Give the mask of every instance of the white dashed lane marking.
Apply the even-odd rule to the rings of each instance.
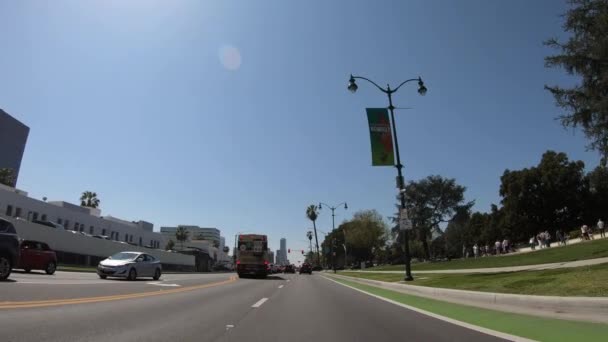
[[[280,289],[284,287],[284,286],[285,285],[281,285],[277,287]]]
[[[258,308],[265,303],[268,299],[269,298],[263,298],[259,300],[259,301],[252,305],[252,308]]]

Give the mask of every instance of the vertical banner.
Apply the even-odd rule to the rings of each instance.
[[[394,157],[393,142],[387,108],[366,108],[370,133],[372,156],[372,166],[394,166]]]

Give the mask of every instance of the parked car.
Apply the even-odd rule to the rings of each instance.
[[[52,228],[63,229],[65,230],[65,227],[62,225],[54,222],[48,221],[37,220],[33,220],[32,222],[38,224],[50,227]]]
[[[294,265],[286,265],[284,269],[284,273],[295,273],[295,269]]]
[[[300,274],[305,273],[312,274],[312,268],[310,264],[308,263],[303,263],[300,268],[299,272]]]
[[[280,266],[279,266],[275,264],[273,264],[272,267],[272,273],[274,273],[275,274],[280,272]]]
[[[25,240],[21,242],[19,263],[15,268],[23,269],[25,272],[29,272],[33,269],[40,270],[44,270],[47,274],[51,275],[55,273],[57,266],[57,257],[55,252],[46,243],[32,240]]]
[[[116,277],[125,278],[128,280],[134,280],[138,277],[151,277],[155,280],[159,279],[162,273],[162,269],[160,261],[154,257],[145,253],[134,251],[127,251],[117,253],[101,261],[98,266],[97,271],[98,276],[102,279],[106,279],[108,277]]]
[[[19,249],[19,240],[14,225],[10,222],[1,218],[0,219],[0,281],[7,279],[10,275],[13,268],[17,263],[19,259],[20,250]]]

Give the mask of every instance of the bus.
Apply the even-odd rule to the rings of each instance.
[[[249,276],[264,278],[270,273],[269,254],[267,236],[258,234],[247,234],[245,235],[238,235],[238,246],[236,252],[236,268],[238,276],[241,278]]]

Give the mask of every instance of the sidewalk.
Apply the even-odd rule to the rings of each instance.
[[[565,268],[572,268],[584,266],[589,266],[608,263],[608,257],[602,257],[604,258],[599,258],[565,262],[531,265],[500,267],[489,268],[467,269],[457,269],[435,270],[418,271],[414,270],[413,273],[418,274],[430,274],[434,273],[453,274],[484,273],[489,273],[512,272],[534,270],[543,270]],[[385,271],[363,270],[348,270],[348,272],[362,272],[377,273],[402,274],[404,270],[394,271]]]
[[[427,298],[486,309],[551,318],[608,324],[608,298],[594,297],[564,297],[509,294],[450,289],[411,285],[402,282],[394,283],[330,274],[325,274],[326,277],[342,279],[357,283],[368,285],[415,296]]]

